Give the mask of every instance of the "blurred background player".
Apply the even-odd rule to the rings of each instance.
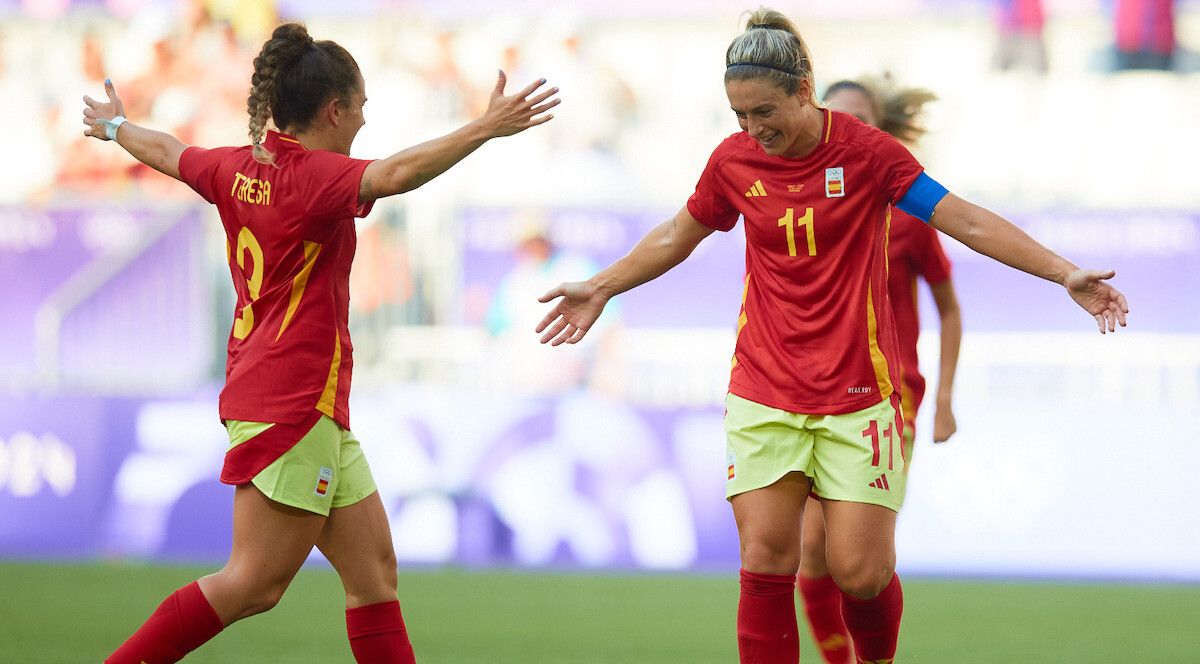
[[[85,98],[86,136],[116,141],[138,160],[187,184],[218,208],[227,236],[227,255],[240,304],[229,340],[226,384],[220,399],[220,414],[231,438],[220,480],[235,485],[233,549],[225,568],[173,593],[107,661],[112,664],[176,662],[235,621],[273,608],[315,545],[340,574],[346,594],[346,623],[353,653],[359,663],[415,662],[396,598],[396,562],[386,514],[359,443],[349,429],[348,400],[353,360],[348,328],[348,279],[355,248],[354,218],[367,216],[375,200],[412,190],[444,172],[490,139],[515,134],[550,120],[556,88],[539,91],[546,81],[540,79],[513,96],[504,96],[505,74],[501,72],[483,117],[448,135],[379,160],[357,160],[348,156],[355,137],[364,124],[365,84],[354,57],[333,41],[314,41],[302,24],[279,25],[255,60],[249,104],[251,146],[205,149],[187,146],[173,136],[130,124],[111,82],[105,81],[107,103]],[[266,131],[270,120],[279,131]]]
[[[1002,71],[1025,69],[1042,74],[1048,73],[1049,66],[1044,34],[1045,20],[1042,0],[995,0],[995,18],[998,36],[994,59],[995,68]]]
[[[945,442],[957,431],[952,405],[953,382],[962,336],[961,314],[951,277],[951,266],[934,229],[900,209],[892,208],[888,244],[888,290],[899,342],[901,406],[905,425],[903,437],[906,458],[911,464],[917,412],[925,393],[925,380],[919,369],[917,347],[920,328],[917,299],[917,276],[926,280],[938,310],[941,349],[933,438],[935,442]],[[797,585],[815,642],[828,664],[852,662],[849,634],[841,617],[841,595],[826,565],[824,520],[820,501],[810,498],[805,505],[801,541],[802,552]],[[910,146],[926,131],[917,120],[923,106],[936,98],[931,91],[914,88],[897,89],[886,77],[879,79],[841,80],[830,85],[822,98],[825,108],[852,115],[865,123],[881,129]]]
[[[1177,46],[1175,31],[1175,0],[1116,0],[1114,10],[1115,60],[1113,66],[1115,70],[1145,69],[1170,71],[1175,65]]]
[[[894,138],[851,117],[817,106],[811,56],[793,23],[775,10],[761,8],[749,14],[744,33],[733,40],[726,53],[725,90],[742,129],[714,151],[688,203],[674,217],[648,232],[631,252],[585,282],[564,283],[541,297],[543,303],[558,300],[536,329],[545,344],[576,343],[584,337],[611,297],[658,277],[685,260],[713,230],[729,231],[744,217],[747,241],[745,290],[727,402],[727,489],[738,530],[742,563],[737,632],[742,663],[792,664],[800,660],[793,590],[800,561],[799,525],[810,491],[826,499],[827,557],[831,574],[842,593],[843,615],[860,662],[892,662],[904,600],[895,568],[895,522],[904,497],[906,460],[900,438],[904,430],[897,393],[900,355],[885,291],[888,206],[902,208],[983,254],[1063,286],[1104,333],[1125,324],[1125,297],[1103,281],[1116,273],[1083,270],[1051,252],[1007,220],[946,192]]]

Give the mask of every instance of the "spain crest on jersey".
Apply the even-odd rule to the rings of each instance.
[[[825,168],[825,190],[827,198],[841,197],[845,197],[845,184],[843,167]]]

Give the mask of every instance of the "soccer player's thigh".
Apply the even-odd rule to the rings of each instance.
[[[348,609],[394,600],[396,596],[397,568],[389,522],[365,457],[357,439],[346,430],[340,448],[338,475],[340,479],[333,500],[333,508],[316,544],[338,572],[346,592]]]
[[[842,589],[854,596],[872,597],[890,581],[895,562],[894,536],[896,515],[904,500],[907,471],[907,451],[903,449],[904,441],[898,430],[896,413],[892,401],[888,400],[855,413],[825,416],[811,421],[810,427],[815,436],[814,455],[814,492],[821,496],[826,538],[826,558],[829,571]]]
[[[739,535],[743,568],[751,572],[767,574],[794,574],[799,566],[801,516],[811,485],[809,478],[812,456],[812,436],[804,431],[805,415],[791,413],[752,402],[730,394],[727,398],[725,424],[727,436],[727,497],[731,502]]]

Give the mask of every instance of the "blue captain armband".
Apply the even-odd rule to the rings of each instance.
[[[912,184],[903,198],[895,204],[897,208],[928,223],[936,206],[949,192],[945,187],[930,177],[923,171]]]

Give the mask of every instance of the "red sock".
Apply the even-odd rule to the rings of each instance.
[[[347,629],[352,652],[358,664],[415,664],[415,658],[402,617],[398,600],[395,600],[346,610]]]
[[[740,596],[737,625],[738,643],[741,664],[797,664],[799,660],[798,629],[793,588],[794,576],[768,575],[749,572],[743,569],[740,573]]]
[[[891,581],[876,597],[864,600],[842,593],[842,613],[845,624],[852,636],[854,649],[859,662],[890,664],[895,656],[899,629],[903,607],[903,594],[898,576],[894,575]]]
[[[197,583],[193,582],[167,597],[139,629],[106,660],[104,664],[167,664],[176,662],[218,634],[223,628],[222,622],[200,589]]]
[[[813,578],[797,576],[797,587],[803,599],[804,609],[816,643],[826,664],[849,664],[853,661],[850,645],[850,636],[842,617],[842,593],[832,578],[828,575]]]

